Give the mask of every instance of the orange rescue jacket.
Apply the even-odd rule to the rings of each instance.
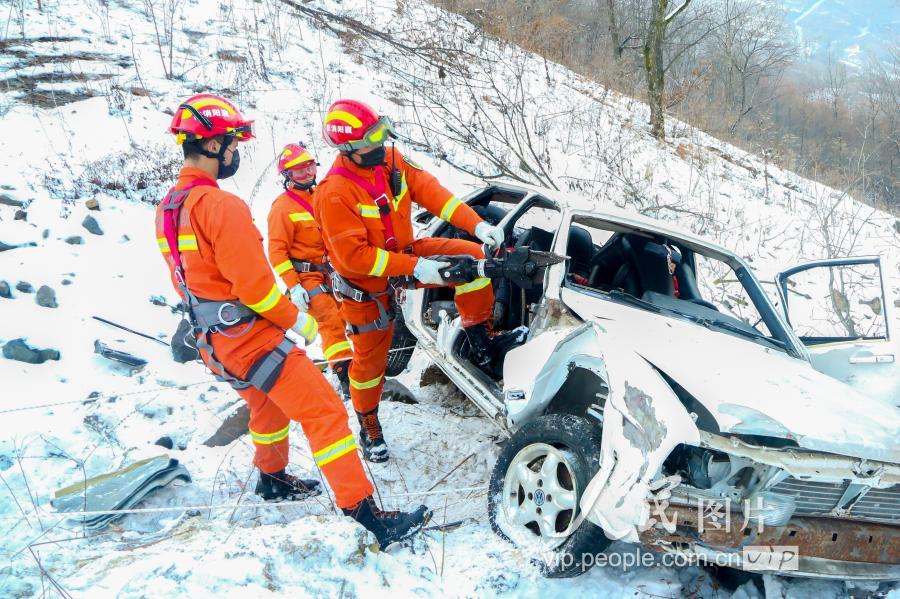
[[[344,176],[330,174],[319,184],[315,196],[315,216],[320,226],[329,257],[335,270],[354,285],[370,292],[382,292],[388,287],[387,277],[412,275],[418,257],[402,252],[415,240],[411,217],[413,202],[453,225],[470,233],[482,219],[469,207],[440,184],[435,177],[405,157],[396,149],[390,148],[387,153],[384,174],[387,178],[393,166],[401,172],[401,183],[398,195],[394,198],[388,181],[384,182],[385,192],[391,200],[390,218],[398,245],[398,251],[386,251],[385,228],[374,200],[364,188]],[[374,184],[376,170],[359,167],[348,156],[338,155],[332,167],[342,167]]]
[[[289,289],[300,284],[301,277],[291,263],[291,259],[309,262],[316,264],[325,264],[326,251],[319,227],[311,213],[285,191],[273,203],[268,216],[268,249],[269,259],[277,274],[282,277]],[[313,207],[313,193],[292,188],[291,191]]]
[[[228,332],[233,338],[217,333],[211,335],[215,356],[234,376],[243,377],[257,359],[277,346],[284,338],[284,331],[295,324],[299,310],[280,292],[263,250],[261,234],[253,223],[249,207],[235,195],[220,189],[214,185],[192,187],[180,211],[178,225],[178,247],[184,269],[187,287],[197,298],[211,300],[237,300],[261,315],[245,334],[239,334],[244,327],[238,326]],[[179,289],[174,272],[174,264],[164,232],[162,205],[156,209],[156,237],[175,289]],[[179,174],[175,189],[183,189],[196,180],[210,178],[202,170],[185,166]]]

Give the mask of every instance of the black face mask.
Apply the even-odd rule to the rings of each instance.
[[[231,164],[225,165],[223,163],[224,156],[218,158],[218,166],[219,164],[217,179],[226,179],[231,177],[238,171],[240,164],[240,157],[239,150],[235,149],[232,155]]]
[[[384,163],[386,155],[386,149],[383,145],[365,154],[359,154],[359,166],[367,168],[372,168],[380,165]]]

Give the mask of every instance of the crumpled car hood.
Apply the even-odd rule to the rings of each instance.
[[[725,334],[706,330],[691,323],[673,322],[670,334],[681,328],[687,329],[677,334],[683,341],[676,345],[661,344],[658,337],[651,343],[636,342],[635,351],[669,376],[709,409],[723,432],[769,436],[794,440],[803,448],[884,461],[900,463],[900,410],[859,393],[850,387],[815,370],[806,362],[788,356],[782,352]],[[671,351],[681,345],[686,351]]]
[[[767,436],[794,440],[802,448],[862,458],[900,463],[900,409],[861,394],[850,387],[817,371],[807,362],[739,337],[708,329],[688,321],[617,306],[611,309],[608,302],[592,300],[577,306],[576,312],[598,314],[594,321],[617,338],[627,339],[631,349],[679,384],[711,412],[722,432]]]

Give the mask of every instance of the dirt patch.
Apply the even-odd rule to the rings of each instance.
[[[4,40],[0,40],[0,50],[5,50],[9,48],[28,46],[39,43],[45,43],[68,42],[83,40],[82,38],[71,36],[41,36],[33,38],[27,38],[21,39],[11,38]]]
[[[83,83],[110,79],[114,75],[97,73],[84,74],[74,73],[45,73],[34,75],[17,75],[0,81],[0,93],[15,93],[17,101],[43,108],[52,108],[93,97],[95,92],[87,88],[76,90],[57,90],[41,88],[41,84],[73,83]]]
[[[237,63],[246,63],[248,59],[237,51],[233,50],[220,50],[215,53],[218,59],[228,62]]]

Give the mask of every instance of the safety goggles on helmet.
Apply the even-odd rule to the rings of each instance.
[[[301,183],[315,178],[317,171],[315,161],[308,161],[296,166],[284,170],[282,175],[295,182]]]
[[[360,149],[384,145],[391,138],[396,137],[392,120],[386,116],[382,116],[368,129],[360,140],[349,141],[339,144],[333,144],[326,138],[330,145],[342,151],[352,151]]]

